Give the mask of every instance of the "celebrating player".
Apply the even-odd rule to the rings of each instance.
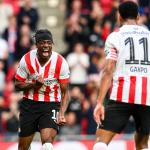
[[[68,92],[69,72],[69,68],[67,63],[65,59],[59,54],[53,51],[52,52],[53,40],[51,32],[46,29],[40,29],[35,34],[35,40],[37,49],[32,50],[23,56],[19,64],[15,78],[16,79],[15,83],[16,89],[23,92],[23,98],[20,104],[20,115],[19,119],[20,123],[19,132],[19,139],[18,150],[28,150],[29,147],[33,139],[35,131],[39,131],[40,133],[42,144],[42,150],[53,150],[53,146],[52,143],[59,129],[59,125],[63,125],[66,123],[65,116],[65,112],[67,105]]]

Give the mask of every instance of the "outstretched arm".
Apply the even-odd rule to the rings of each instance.
[[[100,85],[99,89],[99,93],[97,101],[97,104],[94,111],[94,115],[93,113],[95,121],[99,124],[100,123],[101,125],[101,120],[104,120],[104,109],[103,102],[107,92],[110,87],[111,81],[112,81],[113,73],[115,68],[116,62],[115,60],[108,59],[106,62],[104,69],[102,73]]]
[[[68,106],[69,92],[68,83],[64,83],[62,84],[61,82],[60,86],[61,90],[61,96],[62,96],[60,109],[58,117],[58,124],[62,125],[66,123],[65,116],[65,112]]]

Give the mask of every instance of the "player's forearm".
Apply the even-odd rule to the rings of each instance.
[[[114,60],[108,59],[110,60],[106,60],[105,66],[103,71],[102,73],[100,87],[99,92],[98,99],[97,103],[102,104],[103,104],[104,99],[108,90],[110,87],[112,81],[113,75],[114,69],[115,71],[116,61]]]
[[[62,93],[61,98],[62,96],[61,100],[61,104],[60,109],[61,113],[63,113],[64,114],[68,106],[69,95],[68,86],[69,85],[61,84],[61,95]]]
[[[110,87],[112,79],[112,73],[108,73],[104,71],[102,75],[100,86],[99,92],[98,99],[97,103],[103,104],[103,102],[107,92]]]
[[[25,91],[33,88],[34,87],[34,83],[32,82],[27,82],[29,83],[25,82],[15,81],[15,87],[17,91]]]
[[[62,97],[61,104],[60,111],[64,114],[68,106],[69,93],[68,95],[68,93],[70,92],[66,91],[68,92],[62,93]]]

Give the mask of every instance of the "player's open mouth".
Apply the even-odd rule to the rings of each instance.
[[[50,50],[47,48],[43,48],[42,54],[44,55],[42,56],[48,57],[50,53]]]

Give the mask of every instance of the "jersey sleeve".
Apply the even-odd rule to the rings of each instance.
[[[23,56],[20,62],[19,61],[19,66],[16,73],[15,78],[20,81],[25,81],[27,79],[28,73],[26,66],[25,59]]]
[[[117,48],[119,44],[119,41],[118,34],[114,32],[110,34],[107,38],[105,44],[105,49],[104,50],[106,55],[106,59],[108,59],[117,60],[118,54],[117,56],[118,53]]]
[[[66,60],[64,58],[63,60],[60,72],[59,81],[61,83],[68,83],[69,82],[70,74],[69,66]]]

